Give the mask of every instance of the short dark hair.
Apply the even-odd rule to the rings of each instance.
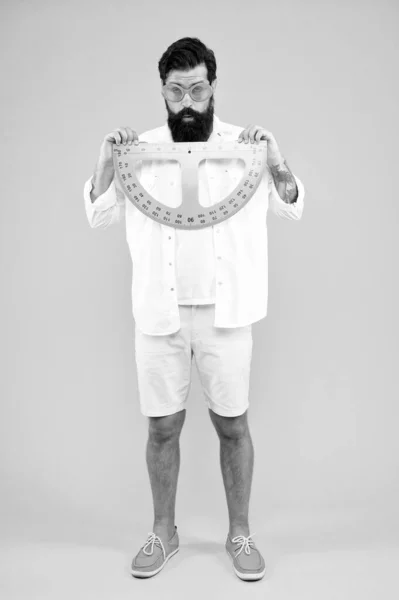
[[[169,46],[160,59],[158,65],[159,72],[161,80],[165,84],[168,73],[173,70],[180,70],[187,71],[194,68],[204,62],[207,69],[208,79],[210,85],[216,78],[216,68],[217,68],[215,56],[213,51],[197,38],[186,37],[180,39]]]

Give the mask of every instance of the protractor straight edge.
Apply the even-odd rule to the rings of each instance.
[[[217,224],[231,217],[247,204],[260,184],[267,161],[267,141],[255,144],[233,141],[223,142],[141,143],[137,145],[125,146],[114,143],[113,152],[114,167],[125,194],[135,207],[150,218],[164,225],[180,229],[200,229]],[[165,205],[151,196],[138,181],[135,173],[134,164],[139,161],[154,161],[157,160],[173,160],[180,163],[182,182],[182,203],[176,208]],[[232,192],[218,202],[208,207],[202,206],[199,201],[198,167],[200,162],[207,159],[241,159],[245,166],[240,181]]]

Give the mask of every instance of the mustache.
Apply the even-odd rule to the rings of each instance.
[[[187,110],[182,111],[176,115],[177,117],[182,118],[186,116],[190,116],[195,117],[197,113],[196,112],[192,110],[186,109]]]

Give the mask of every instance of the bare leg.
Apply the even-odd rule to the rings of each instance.
[[[244,435],[236,438],[220,438],[220,457],[221,467],[228,506],[229,520],[230,525],[229,529],[230,537],[234,537],[237,535],[249,536],[249,504],[254,462],[254,451],[251,437],[248,430]]]
[[[177,485],[180,463],[180,433],[185,420],[186,410],[163,417],[150,417],[149,434],[146,451],[146,459],[153,497],[154,517],[153,532],[157,535],[169,538],[174,535],[175,517],[175,508]]]
[[[220,461],[228,508],[230,528],[229,533],[232,538],[238,535],[249,536],[249,520],[248,516],[250,495],[254,464],[254,450],[248,424],[247,411],[238,417],[222,417],[209,408],[209,413],[220,441]]]

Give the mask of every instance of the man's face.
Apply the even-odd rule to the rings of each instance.
[[[174,102],[164,99],[168,114],[168,125],[174,142],[188,142],[207,141],[213,130],[214,104],[214,95],[202,102],[194,101],[187,92],[183,99],[179,102]],[[207,70],[205,65],[200,65],[189,71],[178,71],[176,70],[169,72],[165,83],[176,83],[186,88],[195,83],[201,82],[205,82],[209,83],[207,77]],[[214,90],[216,87],[216,79],[212,84]],[[191,119],[185,119],[184,116],[191,116]]]

